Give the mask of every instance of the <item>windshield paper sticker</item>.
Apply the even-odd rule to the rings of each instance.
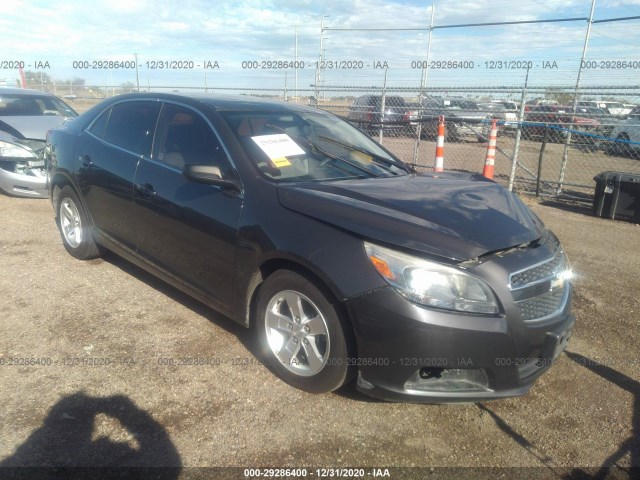
[[[372,163],[373,161],[373,157],[364,153],[364,152],[353,151],[349,153],[352,160],[358,161],[362,163]]]
[[[291,164],[287,158],[285,157],[279,157],[281,158],[276,158],[272,159],[273,164],[278,168],[282,167],[291,166]]]
[[[283,157],[306,154],[287,134],[275,134],[273,135],[253,136],[252,139],[265,153],[272,161],[281,160]]]

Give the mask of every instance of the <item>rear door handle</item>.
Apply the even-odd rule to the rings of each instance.
[[[89,155],[81,155],[79,158],[83,166],[88,167],[93,165],[93,163]]]
[[[147,197],[153,197],[157,194],[154,188],[151,184],[147,183],[143,184],[136,184],[135,187],[138,192]]]

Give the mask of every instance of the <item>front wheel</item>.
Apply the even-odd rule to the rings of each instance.
[[[287,383],[300,389],[313,393],[322,393],[336,390],[349,380],[352,370],[349,354],[350,346],[347,326],[335,304],[330,301],[327,294],[306,278],[292,271],[286,270],[279,270],[267,278],[260,288],[257,299],[255,332],[262,357],[270,370]]]
[[[95,243],[91,234],[88,221],[78,197],[71,187],[65,186],[61,190],[58,196],[58,202],[56,210],[57,215],[56,220],[63,242],[63,244],[68,253],[77,258],[82,260],[86,260],[98,257],[101,255],[100,247]]]

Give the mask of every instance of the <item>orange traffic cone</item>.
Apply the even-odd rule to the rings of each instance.
[[[495,161],[496,154],[497,132],[497,120],[493,119],[491,129],[489,136],[489,139],[484,167],[483,174],[486,178],[493,179],[494,175]]]
[[[439,117],[436,151],[434,170],[436,172],[443,172],[443,154],[444,146],[445,128],[444,115]]]

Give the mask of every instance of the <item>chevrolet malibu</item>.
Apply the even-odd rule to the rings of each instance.
[[[570,309],[572,290],[569,264],[559,240],[519,198],[494,182],[473,174],[416,172],[352,125],[329,113],[307,107],[244,97],[219,97],[145,93],[113,97],[50,133],[47,145],[48,188],[65,250],[78,259],[92,259],[109,249],[255,332],[259,356],[273,373],[292,386],[315,393],[334,391],[354,378],[359,391],[381,399],[426,402],[477,401],[525,394],[565,347],[575,324]]]

